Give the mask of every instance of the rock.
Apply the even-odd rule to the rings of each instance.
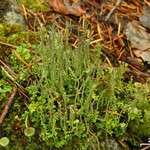
[[[5,13],[11,9],[10,4],[8,0],[0,0],[0,18],[2,18]]]
[[[123,149],[118,143],[115,139],[111,138],[106,138],[108,139],[104,139],[104,140],[100,142],[101,150],[123,150]]]
[[[19,15],[21,14],[14,12],[16,11],[11,10],[13,11],[9,11],[4,15],[4,19],[8,22],[6,23],[13,24],[20,24],[24,26],[26,26],[25,23],[24,19],[23,19],[22,15]]]
[[[25,28],[23,29],[27,29],[28,28],[23,17],[19,12],[18,10],[19,10],[17,2],[14,0],[0,0],[0,18],[5,20],[8,24],[16,24],[21,25]]]

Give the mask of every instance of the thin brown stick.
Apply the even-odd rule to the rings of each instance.
[[[148,150],[150,147],[150,146],[147,146],[141,149],[142,150]]]
[[[105,21],[107,21],[115,10],[119,5],[121,1],[122,0],[117,0],[116,4],[115,5],[110,11],[107,16],[106,15]]]
[[[17,91],[17,87],[14,87],[12,91],[12,92],[11,96],[10,96],[8,101],[6,105],[5,104],[5,108],[4,108],[0,117],[0,125],[1,125],[4,119],[4,118],[6,115],[10,106],[11,105],[13,100],[15,96]]]
[[[3,45],[8,46],[15,49],[18,48],[17,46],[3,42],[4,41],[0,41],[0,44]]]
[[[17,92],[20,92],[28,101],[32,101],[31,100],[25,93],[25,89],[20,85],[17,90],[19,91]],[[13,87],[14,85],[13,81],[9,80],[9,82]],[[20,89],[20,87],[21,87],[21,88]]]
[[[31,99],[20,89],[17,90],[29,101],[31,101]]]
[[[17,74],[6,64],[0,59],[0,63],[5,67],[8,72],[9,70],[9,73],[13,74],[13,77],[14,75],[17,79],[18,75],[19,74]]]
[[[24,63],[25,65],[29,67],[29,64],[24,60],[22,58],[16,51],[12,49],[12,51],[20,61]],[[17,49],[19,47],[17,46],[3,42],[4,41],[0,41],[0,44],[3,45],[8,46],[12,48]]]

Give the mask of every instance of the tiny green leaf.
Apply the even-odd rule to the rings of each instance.
[[[31,127],[27,127],[24,131],[24,134],[28,137],[32,136],[32,134],[33,136],[35,132],[35,128]]]
[[[8,145],[9,143],[9,139],[6,137],[2,137],[0,140],[0,145],[4,147]]]

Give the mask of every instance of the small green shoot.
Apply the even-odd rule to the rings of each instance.
[[[4,147],[6,147],[9,143],[9,139],[6,137],[2,137],[0,140],[0,145]]]
[[[29,137],[33,136],[35,132],[35,128],[31,127],[27,127],[24,131],[24,134],[28,137]]]
[[[35,132],[35,128],[31,127],[28,127],[28,122],[27,124],[28,119],[28,115],[25,120],[26,129],[24,130],[24,134],[28,137],[29,137],[33,136]]]

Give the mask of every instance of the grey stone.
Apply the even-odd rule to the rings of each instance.
[[[18,24],[23,26],[25,30],[26,29],[28,28],[25,22],[24,18],[19,12],[18,4],[17,4],[16,0],[0,0],[0,18],[5,20],[8,24]]]
[[[114,138],[108,138],[106,139],[105,139],[102,141],[100,143],[101,150],[124,150]]]
[[[9,0],[0,0],[0,18],[2,18],[5,13],[11,9],[10,3]]]

